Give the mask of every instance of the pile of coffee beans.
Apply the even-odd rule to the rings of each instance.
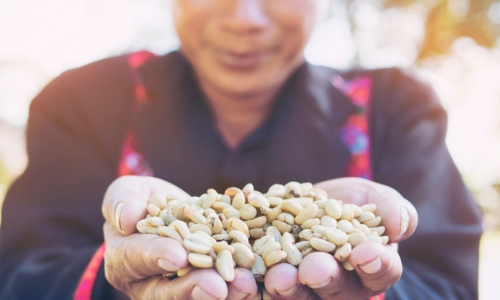
[[[262,281],[268,268],[284,261],[297,267],[306,255],[316,251],[331,253],[347,270],[354,270],[348,259],[353,248],[366,241],[372,241],[384,244],[388,243],[388,237],[383,235],[386,227],[380,226],[381,217],[376,215],[376,204],[369,204],[358,206],[330,198],[324,190],[316,188],[310,183],[290,182],[284,185],[275,184],[264,194],[254,189],[251,183],[241,189],[234,187],[228,188],[222,195],[212,188],[199,197],[180,199],[167,195],[154,194],[148,201],[148,216],[136,224],[139,233],[154,234],[175,239],[181,243],[189,253],[188,258],[190,265],[174,274],[165,274],[165,276],[182,276],[196,268],[215,268],[224,280],[231,282],[234,278],[234,267],[241,267],[251,270],[257,281]]]

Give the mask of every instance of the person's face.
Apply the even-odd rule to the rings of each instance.
[[[176,28],[181,44],[181,50],[193,66],[198,78],[202,83],[216,89],[220,92],[227,93],[237,96],[248,96],[277,88],[285,81],[297,66],[303,62],[303,50],[310,36],[316,21],[316,11],[319,0],[173,0],[173,15]]]

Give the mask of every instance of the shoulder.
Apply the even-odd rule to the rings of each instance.
[[[414,71],[409,69],[395,68],[367,69],[356,68],[347,70],[341,70],[330,68],[331,67],[309,65],[310,72],[314,76],[324,77],[331,80],[335,77],[340,77],[347,82],[349,82],[361,78],[367,78],[371,81],[371,85],[374,92],[380,92],[388,94],[393,93],[417,90],[429,93],[433,93],[429,83],[428,83]]]
[[[131,53],[118,56],[107,58],[73,69],[66,71],[54,79],[36,96],[31,105],[31,110],[40,111],[49,115],[74,114],[77,109],[79,115],[85,115],[92,120],[100,117],[113,118],[127,115],[131,109],[134,98],[134,84],[128,59]],[[175,52],[160,56],[153,56],[137,69],[146,87],[154,87],[163,84],[166,76],[175,77],[175,69],[181,56]]]
[[[394,68],[386,68],[382,69],[355,69],[343,71],[338,71],[338,75],[347,83],[351,83],[352,85],[361,84],[369,85],[368,91],[370,104],[372,108],[372,114],[375,118],[385,116],[387,117],[397,115],[405,116],[422,114],[433,111],[444,116],[444,110],[435,92],[429,83],[415,71],[410,69]]]
[[[41,118],[53,125],[62,132],[85,139],[104,146],[109,155],[113,155],[129,125],[132,112],[132,107],[135,96],[134,89],[134,84],[127,59],[130,55],[126,54],[100,60],[65,72],[54,79],[35,97],[30,106],[30,119],[29,124],[34,124]],[[145,74],[152,78],[156,76],[151,76],[164,62],[166,56],[152,58],[145,67]],[[28,126],[28,135],[34,131],[33,126]]]
[[[105,59],[77,68],[66,71],[51,81],[32,102],[31,109],[44,111],[50,115],[63,111],[70,114],[70,111],[64,111],[77,107],[87,110],[110,105],[115,102],[124,102],[125,100],[121,95],[125,90],[131,91],[130,80],[128,76],[126,64],[124,56],[120,56]]]
[[[371,69],[373,70],[357,69],[343,72],[342,75],[351,80],[361,77],[366,77],[371,79],[371,99],[374,105],[392,106],[397,107],[409,105],[415,106],[422,105],[441,106],[439,102],[436,94],[430,84],[414,70],[398,68],[386,68],[382,69]]]

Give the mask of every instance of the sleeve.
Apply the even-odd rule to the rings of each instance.
[[[387,116],[371,120],[372,127],[373,145],[374,181],[393,187],[415,206],[419,214],[419,221],[417,229],[413,236],[400,244],[399,251],[404,268],[401,280],[387,291],[387,299],[477,299],[478,279],[478,247],[482,230],[479,211],[466,188],[445,144],[446,126],[446,114],[433,91],[427,86],[398,70],[391,70],[377,74],[375,81],[378,88],[374,93],[373,116]]]
[[[102,228],[104,221],[101,211],[102,198],[108,185],[116,178],[116,164],[105,152],[95,133],[92,122],[81,102],[71,88],[81,78],[65,73],[48,85],[33,101],[30,107],[30,115],[26,131],[29,162],[26,170],[12,185],[6,196],[2,212],[2,225],[0,229],[0,299],[72,299],[84,271],[92,258],[103,242]],[[96,283],[92,294],[104,299],[112,299],[114,290],[106,281],[101,267],[98,271]]]

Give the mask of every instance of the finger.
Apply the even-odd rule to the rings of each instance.
[[[249,270],[242,268],[235,268],[235,276],[234,280],[230,283],[228,283],[228,299],[232,300],[247,299],[253,299],[257,292],[258,288],[255,279],[253,275]]]
[[[174,272],[188,266],[187,253],[183,246],[176,240],[155,235],[145,234],[136,234],[125,237],[117,232],[107,222],[104,226],[105,242],[106,242],[105,263],[106,272],[112,277],[110,281],[133,281],[140,280],[157,275]]]
[[[295,267],[289,264],[278,264],[268,270],[265,277],[265,287],[274,300],[288,299],[317,299],[317,297],[310,289],[299,282],[298,271]]]
[[[349,258],[350,263],[353,265],[363,286],[368,289],[373,291],[377,294],[386,290],[398,281],[402,274],[402,265],[401,260],[396,250],[392,247],[385,246],[374,242],[365,242],[354,248]]]
[[[359,205],[363,205],[369,203],[374,203],[378,206],[376,214],[382,218],[381,226],[385,226],[386,230],[384,234],[388,236],[391,242],[396,243],[401,241],[412,235],[416,228],[418,221],[418,215],[416,210],[413,205],[395,190],[385,185],[380,184],[367,180],[359,178],[342,178],[318,183],[314,187],[322,188],[328,193],[330,197],[336,198],[348,203],[353,203]]]
[[[187,198],[189,195],[176,186],[158,178],[142,176],[124,176],[115,180],[109,187],[104,197],[102,208],[102,212],[107,222],[111,224],[117,231],[125,235],[128,235],[136,232],[136,226],[137,222],[146,216],[147,202],[151,195],[158,193],[169,194],[181,198]]]
[[[130,293],[133,299],[188,299],[199,300],[226,299],[228,294],[226,282],[218,274],[214,269],[198,269],[190,272],[186,275],[176,279],[169,281],[159,276],[151,279],[133,284]]]
[[[314,293],[318,295],[322,299],[350,299],[359,298],[359,293],[360,285],[352,274],[341,267],[333,257],[331,254],[320,252],[315,252],[308,255],[304,258],[299,266],[299,280],[302,284],[311,288]]]

